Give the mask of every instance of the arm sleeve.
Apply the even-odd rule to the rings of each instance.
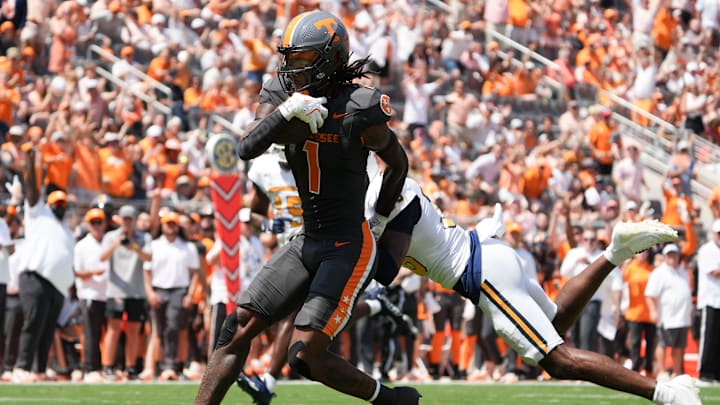
[[[264,118],[248,132],[246,136],[241,139],[238,144],[238,156],[244,160],[250,160],[260,155],[268,149],[274,141],[279,131],[283,131],[287,126],[288,122],[277,109]]]
[[[73,261],[73,266],[75,271],[79,271],[84,270],[83,259],[83,252],[82,245],[83,244],[77,243],[74,248]]]
[[[258,122],[238,143],[238,156],[244,160],[249,160],[258,156],[267,150],[274,141],[280,131],[282,131],[287,127],[288,123],[279,111],[276,110]],[[264,84],[259,96],[259,101],[260,105],[267,104],[277,107],[284,102],[287,96],[280,84],[278,79],[274,79]]]
[[[154,263],[155,259],[154,255],[152,255],[152,242],[146,243],[143,249],[144,252],[149,254],[153,257],[152,258],[151,260],[143,263],[143,269],[146,271],[151,271]],[[146,240],[147,242],[147,237]]]
[[[200,264],[198,251],[196,246],[193,242],[188,242],[189,254],[189,258],[188,256],[189,261],[188,266],[191,270],[192,269],[196,270],[200,268]]]
[[[644,293],[646,297],[658,298],[661,292],[661,286],[660,281],[661,281],[659,277],[652,272],[648,280]]]
[[[0,246],[7,246],[11,244],[12,244],[8,226],[7,225],[4,220],[0,220]]]
[[[26,216],[30,218],[35,218],[41,215],[44,209],[48,209],[47,208],[42,200],[42,198],[40,198],[37,203],[33,206],[31,207],[26,199],[25,204],[25,208]]]
[[[698,263],[698,270],[699,274],[708,274],[712,272],[720,269],[720,258],[714,255],[710,254],[706,251],[711,245],[707,245],[702,247],[698,253],[697,257]]]

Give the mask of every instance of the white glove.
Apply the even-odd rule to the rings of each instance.
[[[377,213],[374,213],[368,220],[369,225],[372,233],[376,241],[378,241],[382,235],[387,224],[389,220],[388,218]]]
[[[506,230],[506,228],[502,221],[503,212],[501,203],[496,203],[494,209],[494,213],[492,218],[486,218],[480,221],[476,226],[479,241],[482,242],[490,238],[502,238]]]
[[[318,128],[322,127],[324,120],[328,114],[328,110],[324,105],[328,100],[324,97],[314,97],[298,93],[293,93],[291,97],[277,107],[284,118],[288,121],[296,118],[308,124],[312,133],[317,133]]]
[[[23,193],[22,186],[19,179],[17,175],[13,175],[13,183],[6,182],[5,187],[11,196],[10,204],[18,204],[22,201],[23,197]]]
[[[690,217],[686,201],[683,199],[679,199],[678,201],[677,208],[680,218],[683,224],[688,224],[686,223],[690,222]]]

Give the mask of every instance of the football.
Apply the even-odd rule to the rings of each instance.
[[[291,120],[285,128],[276,138],[275,143],[282,144],[296,144],[304,142],[306,140],[310,133],[309,125],[295,118]]]

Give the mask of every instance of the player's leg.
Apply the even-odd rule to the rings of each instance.
[[[390,388],[381,384],[362,372],[345,360],[327,350],[331,339],[337,336],[349,322],[358,297],[372,277],[375,257],[375,243],[367,223],[363,223],[362,233],[342,238],[350,243],[338,247],[331,241],[307,240],[303,258],[305,262],[318,264],[316,268],[310,269],[314,274],[305,302],[295,321],[295,329],[288,352],[288,362],[293,369],[306,378],[317,381],[346,394],[377,404],[417,404],[420,396],[414,389],[400,388]]]
[[[554,349],[543,359],[539,363],[553,378],[562,379],[578,379],[593,382],[599,385],[621,391],[631,393],[652,400],[655,389],[656,381],[640,374],[627,369],[609,357],[593,352],[578,349],[562,344]]]
[[[287,353],[294,328],[293,324],[298,311],[294,311],[291,315],[279,323],[276,340],[274,344],[272,358],[269,369],[267,373],[276,379],[281,376],[283,367],[287,364]]]
[[[480,308],[491,317],[496,331],[526,362],[532,365],[539,364],[554,378],[584,380],[606,387],[637,395],[652,400],[675,404],[699,404],[699,398],[692,381],[678,381],[664,385],[657,383],[652,379],[631,371],[606,356],[566,346],[550,321],[544,304],[536,302],[528,287],[531,283],[525,278],[518,260],[508,246],[483,243],[483,281],[481,287],[483,293],[480,299]]]
[[[462,331],[463,313],[465,304],[465,300],[461,296],[456,293],[451,295],[452,307],[450,316],[451,336],[451,343],[449,361],[449,365],[452,372],[452,379],[460,379],[460,370],[459,365],[461,357],[461,349],[463,340],[462,335]]]
[[[382,385],[350,364],[344,359],[327,350],[331,338],[323,332],[304,327],[296,328],[288,353],[289,363],[294,370],[308,379],[320,382],[336,390],[370,402],[379,405],[388,404],[386,405],[405,404],[410,405],[419,403],[420,394],[414,389],[409,387],[398,387],[392,388]]]
[[[195,401],[196,404],[219,404],[230,386],[242,369],[248,353],[252,339],[265,329],[270,324],[264,318],[253,312],[244,308],[238,308],[225,319],[217,347],[209,357],[207,369],[203,375]]]
[[[614,227],[611,244],[600,257],[593,262],[582,272],[568,281],[559,292],[555,300],[557,311],[552,323],[560,333],[564,334],[575,322],[591,298],[612,269],[626,260],[634,254],[647,249],[659,243],[669,242],[677,239],[677,232],[670,227],[655,221],[647,221],[637,223],[621,222]]]
[[[299,237],[286,245],[269,261],[249,287],[240,298],[239,307],[225,319],[216,348],[209,358],[207,368],[202,378],[195,402],[199,404],[219,404],[226,392],[242,371],[253,338],[274,322],[287,316],[301,304],[309,286],[309,277],[303,266],[300,254],[303,247],[303,238]]]
[[[293,324],[298,311],[296,310],[289,316],[279,322],[277,333],[273,346],[271,360],[269,369],[261,377],[255,374],[251,375],[240,373],[237,379],[238,386],[244,391],[251,396],[256,404],[269,404],[275,395],[274,390],[277,380],[281,376],[283,367],[287,364],[287,352],[294,328]]]
[[[274,343],[270,366],[267,372],[260,376],[240,373],[237,381],[240,388],[247,393],[259,404],[269,404],[274,394],[276,382],[282,374],[282,369],[287,363],[287,352],[294,328],[294,321],[298,311],[280,322],[276,339]],[[405,319],[400,311],[388,300],[380,295],[373,298],[361,299],[353,310],[349,325],[361,318],[381,313],[390,316],[398,325],[399,329],[411,333],[416,330],[409,319]]]

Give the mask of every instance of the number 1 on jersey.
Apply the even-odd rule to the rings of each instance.
[[[308,172],[309,178],[309,191],[314,194],[319,194],[320,190],[320,178],[319,155],[319,144],[314,141],[306,140],[303,149],[307,154]]]

